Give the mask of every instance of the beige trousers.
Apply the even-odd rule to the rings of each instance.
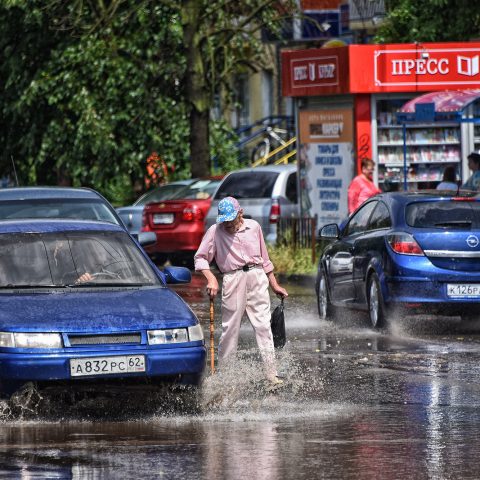
[[[265,365],[265,372],[267,379],[272,380],[277,374],[275,364],[273,338],[270,323],[271,314],[270,309],[269,282],[267,276],[262,268],[254,268],[246,272],[239,270],[223,274],[222,297],[222,333],[219,344],[219,365],[237,351],[238,341],[242,317],[246,313],[254,329],[258,347]]]

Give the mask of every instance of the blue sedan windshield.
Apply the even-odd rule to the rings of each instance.
[[[69,286],[102,286],[157,285],[161,283],[150,266],[128,235],[122,232],[57,232],[53,233],[7,233],[0,235],[0,288],[24,287]]]

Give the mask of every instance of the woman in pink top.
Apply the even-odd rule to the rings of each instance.
[[[222,333],[219,344],[218,353],[220,364],[236,352],[242,316],[246,313],[254,329],[258,346],[266,368],[267,379],[275,386],[283,382],[278,378],[274,360],[274,348],[270,322],[270,306],[269,285],[280,298],[288,296],[287,291],[279,285],[273,272],[273,265],[269,258],[260,224],[253,220],[243,218],[243,211],[235,197],[226,197],[219,202],[216,224],[211,226],[205,234],[195,256],[195,270],[201,271],[207,280],[207,293],[212,298],[219,292],[218,281],[210,269],[210,264],[214,259],[223,276],[222,289]]]
[[[350,214],[354,211],[367,199],[381,192],[375,185],[373,182],[373,175],[375,164],[373,160],[367,158],[362,160],[361,165],[362,173],[355,177],[352,181],[348,189],[348,213]]]

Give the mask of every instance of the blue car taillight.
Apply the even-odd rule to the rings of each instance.
[[[404,232],[395,233],[388,235],[387,239],[390,246],[395,253],[407,255],[413,255],[422,256],[425,254],[412,235]]]

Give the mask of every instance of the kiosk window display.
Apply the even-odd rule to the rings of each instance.
[[[453,122],[413,123],[406,125],[407,177],[408,190],[435,188],[442,179],[443,173],[446,166],[451,165],[455,167],[457,178],[460,178],[461,154],[460,127],[458,123]],[[375,105],[377,130],[376,134],[377,142],[378,183],[380,188],[387,190],[394,188],[401,188],[404,184],[404,152],[403,125],[399,123],[396,114],[405,103],[413,97],[402,97],[404,98],[377,100]]]

